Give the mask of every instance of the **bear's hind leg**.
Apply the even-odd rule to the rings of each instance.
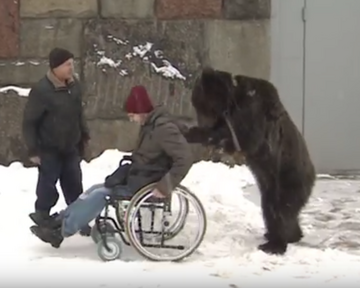
[[[291,244],[299,242],[303,237],[304,236],[302,230],[300,226],[299,221],[297,216],[296,216],[289,219],[288,218],[288,223],[286,226],[287,231],[286,232],[287,235],[286,236],[287,243]]]
[[[299,242],[303,237],[304,236],[298,220],[297,217],[294,219],[287,219],[285,227],[286,231],[285,230],[286,236],[286,242],[289,244],[291,244]],[[267,231],[264,235],[265,240],[269,240],[269,234]]]
[[[281,255],[285,253],[287,249],[287,243],[285,231],[286,231],[284,218],[281,210],[277,203],[277,198],[274,194],[275,191],[262,191],[262,208],[263,216],[266,228],[267,242],[258,246],[258,248],[266,253],[271,254],[277,254]]]
[[[304,190],[303,186],[301,188],[296,188],[291,190],[291,194],[287,193],[286,195],[290,198],[283,197],[285,202],[282,206],[284,207],[283,210],[284,215],[286,215],[286,227],[287,243],[296,243],[300,241],[304,236],[299,222],[299,216],[303,208],[306,204],[312,191]]]

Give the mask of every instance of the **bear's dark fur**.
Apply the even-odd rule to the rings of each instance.
[[[236,146],[225,117],[229,119],[247,164],[256,179],[261,195],[261,206],[266,229],[265,236],[268,241],[257,248],[271,254],[285,254],[288,243],[297,243],[303,236],[298,217],[302,209],[306,204],[311,194],[316,177],[315,170],[304,139],[281,102],[276,88],[269,81],[238,75],[233,77],[230,73],[206,68],[196,81],[193,89],[192,102],[198,117],[199,126],[191,128],[185,135],[188,141],[192,143],[201,143],[205,145],[214,145],[230,154],[236,152]]]

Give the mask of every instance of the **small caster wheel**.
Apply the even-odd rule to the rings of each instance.
[[[101,235],[99,230],[98,229],[96,224],[94,224],[91,229],[91,231],[90,235],[94,243],[98,243],[101,239]],[[111,223],[105,223],[107,224],[101,223],[100,226],[101,228],[104,227],[105,224],[106,226],[107,235],[112,236],[114,236],[115,232],[114,234],[115,229]]]
[[[107,247],[108,245],[109,251],[105,246],[103,240],[98,241],[98,247],[97,251],[100,258],[101,259],[106,262],[115,260],[120,259],[122,252],[122,242],[118,239],[115,237],[108,236],[106,239]]]

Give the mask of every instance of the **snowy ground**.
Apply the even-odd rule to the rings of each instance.
[[[208,224],[207,235],[197,252],[183,263],[155,263],[144,260],[130,248],[125,248],[124,257],[125,261],[101,262],[97,256],[95,244],[88,238],[77,236],[67,240],[60,249],[56,250],[41,242],[29,233],[28,227],[32,224],[27,216],[33,207],[37,171],[33,169],[26,169],[16,162],[8,168],[0,167],[0,176],[3,187],[0,192],[0,225],[2,232],[0,251],[0,285],[14,287],[23,284],[27,287],[60,287],[73,284],[83,284],[89,287],[179,287],[197,284],[203,284],[209,287],[258,287],[262,285],[288,288],[291,285],[300,285],[337,286],[342,284],[359,287],[360,277],[360,254],[356,254],[360,247],[360,182],[355,180],[319,180],[315,189],[314,195],[303,216],[303,226],[306,233],[303,243],[290,246],[286,256],[280,257],[267,255],[257,250],[256,246],[262,242],[263,225],[258,202],[258,194],[252,176],[244,166],[231,169],[223,165],[203,162],[195,165],[183,183],[199,196],[207,210]],[[121,153],[114,151],[108,151],[89,164],[83,163],[85,189],[96,182],[101,182],[105,176],[115,168]],[[65,207],[62,198],[57,208]]]

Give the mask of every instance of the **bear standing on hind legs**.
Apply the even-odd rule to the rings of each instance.
[[[281,102],[276,88],[268,81],[240,75],[233,76],[227,72],[206,68],[198,78],[193,89],[192,103],[199,118],[212,119],[205,124],[200,122],[198,127],[191,127],[185,136],[189,142],[215,146],[224,149],[226,153],[233,154],[239,147],[246,158],[246,162],[257,182],[261,195],[261,206],[266,230],[265,237],[267,242],[257,247],[268,254],[285,254],[288,243],[295,243],[300,241],[303,235],[299,222],[299,214],[308,201],[316,178],[315,170],[304,139],[287,112]]]

